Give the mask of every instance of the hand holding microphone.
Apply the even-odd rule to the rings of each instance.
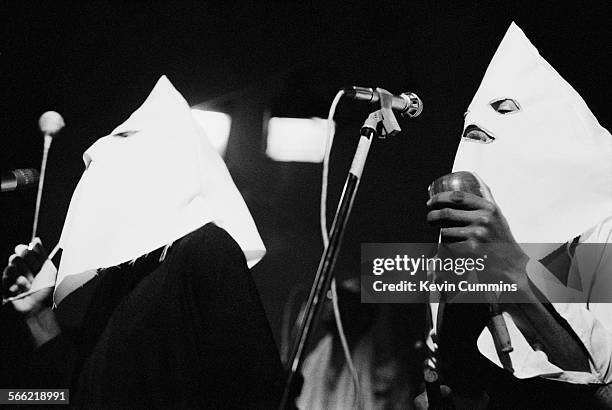
[[[57,273],[57,269],[51,261],[39,238],[34,238],[29,245],[22,244],[15,246],[15,253],[9,257],[8,264],[3,271],[2,280],[2,290],[3,304],[12,302],[15,310],[27,316],[35,315],[42,310],[50,306],[50,296],[53,291],[53,286],[48,286],[54,279]]]
[[[52,139],[65,125],[63,118],[56,112],[50,111],[43,114],[39,120],[39,126],[44,138],[44,147],[40,173],[31,241],[29,245],[21,244],[15,248],[15,253],[9,257],[8,264],[3,271],[2,278],[2,305],[11,303],[14,309],[22,315],[36,347],[41,346],[61,333],[61,329],[51,307],[52,296],[57,274],[57,270],[50,258],[55,254],[57,247],[48,255],[36,233],[47,159]],[[34,183],[32,178],[26,178],[19,173],[15,175],[15,185],[26,185]],[[9,174],[9,180],[11,184],[7,189],[13,185]],[[3,190],[5,186],[5,181],[3,177]]]
[[[446,175],[433,182],[429,188],[430,198],[427,204],[428,209],[427,220],[431,225],[440,227],[441,243],[453,244],[453,248],[481,256],[487,254],[487,268],[483,273],[493,276],[489,279],[499,280],[509,283],[516,283],[522,286],[527,282],[526,267],[529,258],[515,240],[506,219],[494,199],[487,185],[477,175],[463,171]]]
[[[44,303],[52,292],[57,270],[50,260],[58,250],[58,246],[48,255],[36,233],[48,152],[53,138],[65,125],[63,118],[57,112],[47,111],[39,118],[39,127],[44,136],[44,148],[40,176],[35,169],[19,169],[2,177],[2,191],[7,191],[25,188],[38,182],[38,189],[33,226],[32,239],[29,245],[20,244],[15,249],[15,253],[10,257],[2,277],[2,287],[3,305],[11,301],[16,310],[28,315],[35,314],[44,307]]]
[[[3,271],[2,280],[2,288],[3,304],[10,302],[15,310],[22,315],[25,323],[29,330],[36,347],[41,346],[61,333],[61,329],[54,313],[51,302],[57,270],[51,261],[39,238],[35,238],[29,245],[20,244],[15,249],[15,253],[9,258],[9,262]]]
[[[529,259],[516,242],[505,218],[496,203],[487,185],[476,175],[469,172],[456,172],[437,179],[429,187],[430,198],[427,204],[429,211],[427,219],[432,225],[439,226],[441,242],[450,247],[468,252],[470,255],[487,256],[487,268],[478,275],[484,274],[506,283],[517,283],[519,287],[527,286],[526,266]],[[489,304],[490,320],[488,326],[493,338],[500,361],[506,370],[513,372],[510,354],[513,350],[508,330],[496,295],[492,292],[485,292],[484,295]]]

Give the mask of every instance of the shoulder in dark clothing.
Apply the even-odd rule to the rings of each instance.
[[[85,407],[104,405],[155,407],[170,405],[177,407],[238,408],[273,408],[278,400],[282,371],[278,353],[261,303],[242,251],[229,234],[213,224],[208,224],[174,243],[163,263],[145,276],[117,305],[87,361],[79,380],[79,404]],[[91,303],[92,308],[104,301],[104,294],[99,294]],[[120,275],[131,275],[129,268]],[[132,270],[140,267],[137,261]]]

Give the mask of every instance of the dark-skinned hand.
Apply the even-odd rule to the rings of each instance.
[[[471,193],[459,191],[442,192],[433,196],[427,203],[428,210],[427,219],[432,226],[439,227],[442,245],[455,257],[470,257],[477,258],[486,255],[485,270],[479,274],[480,281],[485,280],[481,275],[487,275],[486,281],[491,282],[502,281],[506,283],[517,283],[519,287],[527,285],[526,265],[529,258],[517,243],[512,234],[509,226],[499,207],[495,202],[488,187],[484,185],[485,197],[481,197]]]
[[[2,280],[2,294],[3,300],[20,295],[30,290],[34,278],[41,270],[43,266],[47,269],[56,269],[48,258],[47,252],[44,248],[39,238],[35,238],[29,245],[20,244],[15,249],[15,253],[9,257],[8,264],[3,271]],[[53,287],[48,287],[24,297],[15,299],[11,303],[16,311],[27,316],[35,315],[42,310],[50,306],[50,297],[53,291]]]

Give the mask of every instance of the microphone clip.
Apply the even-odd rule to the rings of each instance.
[[[389,92],[381,88],[376,88],[375,92],[378,94],[380,105],[380,109],[371,113],[365,121],[361,129],[368,128],[374,130],[379,139],[384,139],[388,136],[394,136],[399,133],[401,129],[393,111],[392,105],[393,101],[393,95]]]

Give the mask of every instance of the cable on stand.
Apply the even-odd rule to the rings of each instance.
[[[395,135],[401,131],[393,110],[393,95],[384,89],[377,88],[376,92],[380,105],[380,109],[371,113],[365,121],[360,131],[360,137],[336,212],[332,225],[328,243],[323,252],[299,328],[287,364],[287,377],[281,403],[279,408],[283,410],[295,406],[290,401],[294,399],[293,394],[298,389],[294,385],[299,378],[294,377],[300,371],[304,358],[305,349],[312,331],[318,323],[322,306],[333,278],[333,269],[338,256],[344,234],[373,138],[376,134],[381,138]],[[415,108],[416,116],[420,111],[420,106]]]

